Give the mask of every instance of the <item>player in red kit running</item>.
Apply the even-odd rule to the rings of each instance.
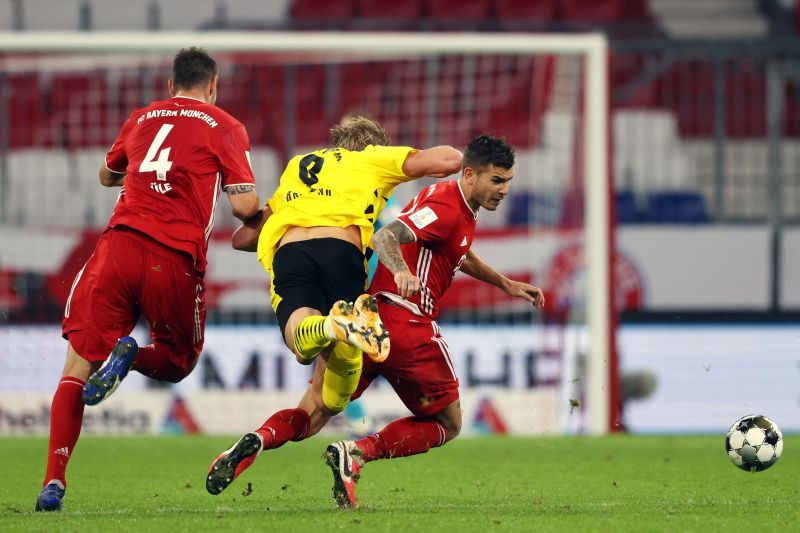
[[[372,243],[380,261],[370,288],[377,298],[380,316],[392,338],[389,357],[381,363],[365,358],[359,384],[351,398],[356,400],[378,375],[384,375],[414,416],[395,421],[379,432],[360,440],[332,443],[326,450],[326,460],[334,474],[334,498],[340,507],[356,506],[355,483],[365,462],[384,458],[401,457],[425,452],[456,437],[461,427],[458,381],[445,342],[435,321],[439,311],[438,302],[459,270],[477,279],[499,287],[510,295],[526,299],[540,309],[545,303],[540,288],[506,278],[485,263],[470,249],[479,207],[494,211],[506,194],[513,175],[514,150],[502,140],[484,135],[472,139],[463,155],[461,178],[429,186],[410,202],[401,215],[374,235]],[[310,421],[301,434],[294,428],[292,420],[274,422],[266,428],[271,433],[295,435],[294,440],[302,440],[317,433],[332,416],[319,409],[311,409]],[[230,453],[227,458],[235,470],[234,478],[251,465],[262,449],[258,447],[245,454]],[[301,402],[301,406],[313,406],[311,399],[321,384],[325,369],[324,361],[318,361],[311,384]]]
[[[459,270],[472,277],[498,287],[509,295],[526,299],[540,309],[544,304],[544,296],[538,287],[509,279],[496,271],[470,250],[479,209],[495,210],[506,195],[513,175],[514,150],[501,139],[483,135],[473,139],[465,150],[460,180],[431,185],[414,198],[397,218],[374,235],[373,245],[380,262],[371,286],[379,302],[379,314],[393,340],[389,358],[382,364],[365,359],[361,379],[352,399],[357,399],[376,377],[384,376],[413,415],[393,422],[378,432],[356,441],[339,441],[328,446],[325,457],[334,477],[333,495],[339,507],[356,507],[355,485],[366,462],[424,453],[453,439],[459,434],[462,422],[457,379],[446,343],[435,320],[439,313],[438,303]]]
[[[123,187],[108,225],[89,260],[75,278],[64,312],[62,332],[69,345],[63,375],[52,401],[47,469],[42,490],[36,504],[36,511],[60,510],[66,487],[66,467],[80,433],[85,403],[92,406],[110,396],[131,368],[154,379],[177,383],[192,371],[202,350],[205,319],[204,273],[208,238],[213,227],[216,203],[221,189],[226,191],[236,217],[244,221],[258,212],[259,203],[249,162],[249,140],[242,124],[216,106],[218,71],[215,61],[202,49],[188,48],[177,53],[168,86],[171,97],[133,112],[122,127],[98,174],[102,185]],[[129,335],[142,313],[147,319],[153,344],[139,347]]]

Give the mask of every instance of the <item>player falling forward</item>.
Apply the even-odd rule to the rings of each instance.
[[[103,186],[123,186],[113,214],[91,257],[73,282],[63,318],[63,337],[68,340],[67,357],[61,380],[52,401],[48,458],[44,487],[36,502],[36,511],[60,511],[66,487],[66,467],[80,434],[85,404],[94,405],[111,395],[131,368],[153,379],[177,383],[193,370],[202,348],[205,319],[205,298],[203,275],[206,265],[207,240],[213,226],[216,202],[221,189],[226,191],[235,216],[244,221],[257,213],[259,204],[248,159],[249,140],[242,124],[216,106],[218,71],[216,63],[202,49],[188,48],[177,53],[168,87],[171,97],[133,112],[122,127],[98,174]],[[139,348],[130,334],[141,312],[147,319],[153,344]]]
[[[513,174],[514,150],[502,140],[484,135],[472,140],[465,151],[461,179],[436,184],[427,188],[411,201],[400,216],[375,234],[372,244],[381,259],[370,289],[378,299],[379,313],[393,340],[389,357],[383,363],[365,359],[363,372],[353,398],[358,398],[377,376],[384,376],[414,416],[394,421],[379,432],[359,440],[332,443],[326,450],[326,460],[334,475],[333,496],[340,507],[356,507],[355,484],[365,463],[375,460],[407,456],[426,452],[455,438],[462,428],[457,379],[446,344],[435,321],[439,311],[438,303],[458,270],[501,289],[509,295],[526,299],[540,309],[545,303],[540,288],[506,278],[484,262],[470,250],[478,211],[482,207],[493,212],[507,193]],[[256,446],[249,449],[233,448],[221,455],[236,474],[219,486],[223,488],[252,463],[263,448]],[[319,431],[330,418],[325,412],[311,412],[311,426],[302,434],[295,432],[294,440],[301,440]],[[303,401],[315,393],[322,370],[319,364]],[[239,442],[259,440],[252,433],[244,436]],[[287,430],[273,424],[270,429]]]
[[[319,422],[316,417],[328,419],[345,408],[358,383],[365,353],[372,359],[382,361],[388,356],[388,338],[377,312],[377,303],[372,296],[362,294],[366,287],[365,251],[372,237],[374,223],[396,185],[425,176],[445,177],[460,170],[462,154],[450,146],[441,146],[419,151],[406,147],[388,146],[388,136],[376,122],[362,117],[350,117],[331,129],[333,148],[320,150],[292,158],[282,176],[279,187],[259,221],[243,226],[234,235],[234,248],[252,250],[256,238],[259,259],[272,276],[272,302],[286,343],[302,364],[309,364],[323,354],[315,368],[315,389],[304,396],[298,408],[282,410],[272,416],[256,431],[248,434],[213,462],[207,480],[207,491],[218,495],[255,457],[255,453],[263,449],[277,448],[289,440],[302,440]],[[269,216],[259,234],[258,222]]]

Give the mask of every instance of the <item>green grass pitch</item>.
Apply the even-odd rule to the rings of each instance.
[[[784,456],[769,470],[754,474],[737,470],[725,455],[723,437],[691,436],[649,437],[624,435],[607,437],[510,438],[496,437],[459,439],[426,455],[371,463],[365,469],[359,487],[360,509],[337,510],[331,497],[331,476],[321,457],[328,440],[315,438],[266,453],[223,494],[215,497],[205,493],[205,472],[212,458],[236,437],[85,437],[80,441],[70,466],[68,491],[63,513],[32,513],[43,473],[47,442],[41,438],[2,438],[0,444],[4,476],[0,488],[0,529],[4,531],[279,531],[461,531],[751,531],[799,530],[800,515],[800,437],[786,438]]]

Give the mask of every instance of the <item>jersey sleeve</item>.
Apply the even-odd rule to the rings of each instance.
[[[218,150],[218,155],[223,172],[223,177],[222,186],[223,190],[230,186],[244,184],[253,184],[255,181],[250,162],[250,151],[249,140],[244,126],[239,124],[234,127],[223,137],[221,145]]]
[[[110,150],[106,155],[104,164],[107,169],[118,174],[126,173],[128,162],[128,156],[125,150],[125,142],[134,124],[134,117],[138,112],[133,112],[124,123]]]
[[[405,175],[402,169],[404,162],[409,154],[416,151],[414,148],[406,146],[369,146],[362,151],[375,174],[380,177],[382,182],[391,185],[395,185],[414,179]]]
[[[411,207],[399,215],[397,219],[410,229],[418,242],[433,243],[445,241],[450,237],[459,219],[459,214],[450,203],[434,197],[429,196],[416,203],[412,203]]]

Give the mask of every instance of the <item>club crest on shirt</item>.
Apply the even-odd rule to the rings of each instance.
[[[412,214],[408,217],[414,225],[419,229],[424,228],[438,219],[438,217],[434,211],[429,207],[427,206]]]

